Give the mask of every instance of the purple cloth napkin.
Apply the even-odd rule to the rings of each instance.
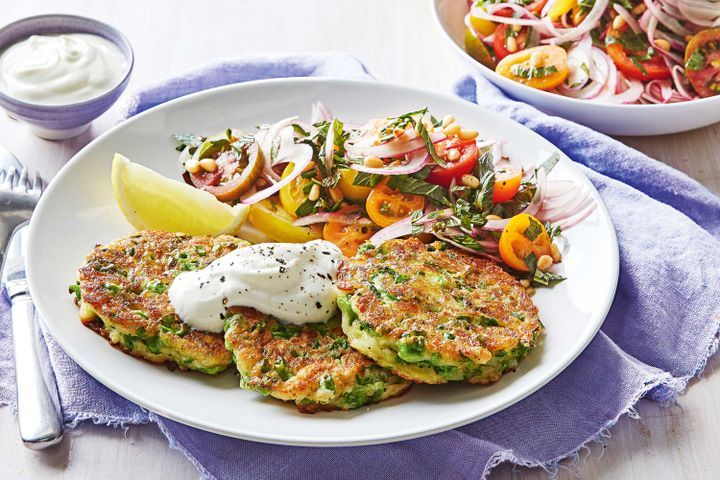
[[[66,421],[72,427],[85,418],[111,426],[155,422],[170,441],[170,446],[183,452],[205,478],[278,479],[370,478],[375,479],[484,478],[494,466],[504,461],[556,471],[559,460],[574,455],[585,443],[602,438],[605,432],[643,396],[665,401],[673,399],[700,370],[717,347],[720,321],[720,256],[707,254],[720,250],[720,199],[688,177],[602,135],[508,99],[482,78],[466,77],[455,88],[462,97],[508,115],[540,133],[582,165],[606,203],[616,227],[620,247],[621,271],[617,296],[601,331],[572,365],[538,392],[500,413],[464,427],[420,439],[385,445],[326,449],[276,446],[231,439],[188,427],[152,414],[112,393],[81,370],[51,338],[47,337],[47,357],[53,368]],[[371,78],[361,63],[345,54],[283,57],[244,57],[203,68],[135,94],[126,112],[129,116],[166,100],[221,84],[264,78],[317,75]],[[7,299],[0,300],[0,402],[14,405],[12,358]]]

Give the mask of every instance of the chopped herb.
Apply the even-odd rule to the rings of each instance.
[[[195,135],[186,133],[180,133],[176,134],[172,134],[172,138],[175,139],[178,143],[176,150],[181,151],[190,146],[193,150],[200,146],[204,140],[204,137],[199,137]]]
[[[181,321],[173,314],[169,314],[161,318],[161,322],[160,326],[161,330],[174,334],[180,337],[184,336],[190,331],[190,327],[185,323]]]
[[[538,269],[537,269],[533,277],[532,282],[533,286],[544,286],[551,287],[565,280],[566,278],[558,274],[546,271],[544,272]]]
[[[543,229],[541,224],[530,215],[529,220],[530,221],[528,226],[523,233],[523,237],[524,236],[531,241],[533,241],[541,234]]]
[[[166,288],[166,286],[162,281],[158,280],[152,280],[145,285],[145,290],[147,290],[157,294],[161,294],[165,292]]]
[[[74,283],[76,284],[71,284],[69,287],[69,293],[71,294],[75,294],[77,301],[81,301],[81,291],[79,282]]]
[[[516,64],[511,67],[511,73],[517,77],[526,78],[524,79],[542,78],[558,72],[557,68],[553,65],[548,66],[544,67],[538,67],[524,66],[521,64]],[[506,30],[512,30],[511,28]]]
[[[698,71],[703,69],[705,64],[705,58],[703,54],[697,48],[690,56],[686,64],[686,69],[692,71]]]
[[[358,172],[353,181],[353,185],[360,186],[373,187],[383,179],[383,175],[369,173],[363,172]]]
[[[103,284],[103,288],[108,291],[112,294],[114,295],[120,292],[122,289],[119,285],[112,283],[107,282]]]
[[[389,188],[408,194],[422,195],[427,197],[439,204],[449,206],[451,205],[448,199],[448,191],[442,186],[429,183],[423,180],[406,175],[394,175],[389,177],[387,184]]]

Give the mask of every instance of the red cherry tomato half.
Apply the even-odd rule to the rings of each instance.
[[[627,51],[623,45],[617,41],[606,45],[607,52],[619,70],[628,77],[635,79],[644,81],[656,79],[665,79],[670,78],[671,73],[661,54],[656,52],[649,60],[638,60],[647,54],[647,48],[643,51]],[[606,39],[612,38],[616,39],[621,37],[627,29],[627,25],[619,30],[615,30],[611,24],[607,32]]]
[[[517,47],[512,52],[507,48],[507,44],[508,28],[512,28],[512,26],[505,24],[499,24],[494,33],[493,42],[493,46],[497,61],[513,53],[523,50],[527,39],[527,29],[524,28],[514,36]]]
[[[473,169],[478,158],[478,150],[475,140],[464,142],[456,137],[454,137],[434,145],[438,154],[446,163],[445,167],[437,165],[426,179],[430,183],[440,185],[446,188],[450,188],[451,181],[454,177],[458,182],[462,175],[470,173]]]

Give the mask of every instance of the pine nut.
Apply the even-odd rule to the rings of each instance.
[[[522,26],[518,24],[516,24],[512,26],[513,31],[516,32],[520,32],[522,30]]]
[[[530,59],[530,63],[535,67],[543,67],[545,63],[545,57],[541,52],[537,51],[533,52]]]
[[[199,161],[199,163],[200,167],[201,167],[208,172],[213,172],[217,170],[217,164],[214,159],[210,158],[204,158]]]
[[[626,22],[625,21],[622,16],[619,15],[614,18],[613,23],[613,29],[618,30],[624,26]]]
[[[447,159],[452,162],[456,161],[460,158],[460,154],[459,150],[456,149],[452,149],[447,152]]]
[[[329,189],[330,198],[334,201],[333,202],[337,203],[343,200],[344,196],[340,188],[336,187]]]
[[[542,255],[537,261],[537,268],[542,271],[545,271],[551,267],[553,263],[553,258],[549,255]]]
[[[645,4],[644,3],[640,3],[631,10],[631,12],[634,16],[638,16],[645,12],[646,8],[647,8]]]
[[[449,137],[457,135],[460,130],[461,130],[460,126],[456,123],[455,124],[454,122],[449,125],[444,127],[443,129],[443,133],[447,136]]]
[[[451,124],[455,122],[455,117],[451,115],[446,115],[443,119],[442,123],[442,127],[444,128]]]
[[[466,174],[462,175],[461,180],[462,184],[470,188],[476,189],[480,186],[480,182],[478,178],[473,175],[469,174]]]
[[[516,41],[515,37],[511,36],[509,36],[506,40],[506,47],[509,52],[513,53],[517,51],[518,49],[517,41]]]
[[[367,157],[363,162],[366,167],[373,168],[380,168],[384,166],[384,163],[380,158],[376,157]]]
[[[194,159],[190,158],[185,164],[185,169],[190,173],[197,173],[200,169],[200,165],[198,161]]]
[[[661,39],[656,39],[654,42],[656,47],[660,49],[665,51],[669,51],[671,47],[669,42],[667,40]]]
[[[389,164],[390,167],[394,167],[398,166],[402,164],[402,161],[398,159],[393,161]]]
[[[536,292],[535,288],[531,287],[527,287],[525,291],[528,296],[534,296],[534,295]]]
[[[311,201],[316,201],[319,199],[320,193],[320,187],[318,184],[314,184],[311,188],[309,193],[308,198]]]
[[[461,129],[458,135],[459,138],[464,141],[467,141],[475,139],[478,135],[478,132],[473,130],[465,129]]]
[[[551,246],[551,255],[554,263],[558,263],[560,262],[562,258],[561,254],[557,245],[553,243]]]
[[[526,288],[530,287],[530,281],[526,279],[523,279],[519,282],[522,287]]]
[[[497,220],[501,220],[503,218],[497,215],[492,214],[486,216],[486,220],[491,221]]]

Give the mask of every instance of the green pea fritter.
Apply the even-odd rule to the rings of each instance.
[[[195,236],[155,231],[142,231],[105,245],[97,245],[88,256],[79,271],[79,282],[71,287],[80,308],[79,315],[83,323],[110,341],[113,345],[130,354],[157,364],[176,364],[180,369],[201,371],[210,374],[219,373],[232,363],[231,354],[225,349],[223,335],[191,329],[180,320],[169,300],[167,290],[176,276],[184,271],[202,269],[216,259],[239,247],[249,245],[244,241],[230,235],[210,236]]]
[[[355,257],[345,260],[339,269],[337,286],[343,294],[337,301],[343,312],[343,329],[353,347],[404,378],[417,382],[434,384],[456,381],[483,384],[497,382],[505,372],[513,370],[535,345],[542,327],[537,309],[521,286],[514,278],[490,261],[463,252],[442,242],[424,244],[414,237],[406,240],[392,240],[377,248],[364,247]]]
[[[225,330],[226,347],[232,351],[240,377],[240,386],[285,401],[293,401],[301,413],[313,413],[326,410],[351,409],[400,395],[409,387],[409,383],[350,347],[337,318],[326,323],[298,325],[286,324],[253,309],[232,307],[228,309]]]

